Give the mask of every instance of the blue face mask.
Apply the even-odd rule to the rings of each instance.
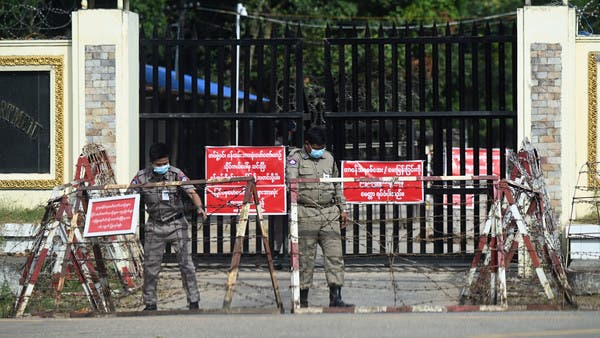
[[[316,150],[311,148],[310,157],[317,159],[322,158],[323,155],[325,150],[324,148],[322,149]]]
[[[168,163],[162,166],[154,167],[153,170],[156,173],[162,175],[166,173],[169,170],[170,166]]]

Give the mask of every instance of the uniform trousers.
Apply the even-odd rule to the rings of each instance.
[[[308,207],[299,205],[298,210],[298,219],[300,278],[300,289],[308,289],[312,286],[314,268],[317,249],[317,244],[321,247],[324,258],[324,264],[327,282],[329,286],[343,286],[344,282],[344,264],[342,252],[340,226],[339,220],[340,214],[338,207],[334,206],[320,208]]]
[[[145,228],[144,259],[144,271],[143,300],[145,304],[157,304],[157,288],[164,250],[167,243],[171,243],[177,254],[177,260],[181,275],[182,285],[186,293],[188,303],[199,302],[199,293],[197,283],[195,267],[192,260],[190,248],[190,240],[187,228],[187,223],[183,218],[165,225],[148,223]]]

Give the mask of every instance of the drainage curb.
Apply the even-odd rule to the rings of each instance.
[[[359,306],[346,308],[324,307],[314,307],[302,308],[294,310],[294,314],[309,314],[332,313],[353,313],[357,314],[362,313],[437,313],[460,312],[497,312],[520,311],[557,311],[565,309],[559,305],[551,304],[530,304],[528,305],[513,305],[509,306],[487,305],[451,305],[447,306],[425,305],[393,307],[381,306],[365,307]]]

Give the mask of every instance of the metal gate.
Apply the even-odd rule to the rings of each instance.
[[[300,133],[290,133],[292,137],[284,137],[296,125],[300,125],[304,119],[302,89],[303,70],[302,65],[302,39],[295,37],[287,28],[282,37],[250,39],[211,40],[159,38],[156,32],[152,38],[140,37],[140,168],[148,164],[147,155],[150,144],[163,141],[171,147],[171,163],[180,168],[192,179],[203,179],[205,172],[205,146],[250,145],[298,144]],[[210,216],[204,226],[198,227],[196,218],[192,219],[192,254],[223,254],[232,252],[235,240],[237,218],[226,216]],[[247,228],[243,251],[261,253],[262,239],[257,223],[254,229]],[[288,221],[271,215],[269,224],[284,221],[286,226]],[[143,241],[143,223],[140,230]]]
[[[380,28],[376,31],[340,28],[327,30],[324,46],[325,111],[308,111],[305,101],[303,68],[309,60],[303,60],[302,38],[286,30],[282,37],[232,40],[178,40],[156,37],[140,39],[140,167],[145,167],[148,145],[161,140],[172,146],[171,162],[193,178],[204,178],[204,145],[302,145],[301,125],[320,120],[330,129],[329,147],[338,160],[424,160],[428,175],[453,175],[496,173],[504,178],[506,170],[506,152],[516,148],[516,25],[495,23],[436,27]],[[426,203],[419,205],[355,205],[351,215],[355,222],[345,233],[344,254],[356,257],[389,253],[463,255],[473,252],[480,224],[485,219],[492,192],[489,184],[441,182],[425,186]],[[236,230],[236,217],[212,216],[200,232],[194,225],[192,232],[192,253],[205,255],[232,253]],[[261,252],[261,239],[257,228],[247,232],[244,252]],[[270,217],[269,224],[288,225],[285,217]],[[291,138],[284,137],[294,124],[299,126]]]
[[[327,109],[323,117],[333,136],[330,146],[339,160],[423,160],[429,176],[495,173],[505,177],[506,152],[516,148],[517,98],[516,77],[516,26],[508,28],[502,22],[493,24],[487,23],[482,30],[479,24],[438,27],[410,27],[386,29],[380,27],[373,35],[368,27],[364,30],[342,28],[329,30],[325,41]],[[470,185],[442,182],[425,186],[427,203],[419,205],[354,205],[352,218],[358,221],[346,232],[345,253],[354,255],[386,253],[425,254],[463,254],[473,252],[481,223],[485,220],[492,193],[491,188],[483,188],[476,182]],[[499,157],[494,168],[493,155]]]

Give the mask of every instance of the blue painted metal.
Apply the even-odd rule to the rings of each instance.
[[[166,86],[166,71],[165,67],[159,66],[158,69],[158,85],[159,89],[164,89]],[[148,85],[153,85],[153,77],[154,67],[151,65],[145,65],[145,83]],[[188,74],[184,74],[184,93],[192,93],[192,76]],[[171,70],[171,91],[179,91],[179,81],[175,70]],[[210,81],[209,86],[209,91],[210,95],[217,96],[219,92],[219,84]],[[198,94],[205,94],[205,80],[202,78],[197,78],[197,86]],[[229,98],[232,94],[232,89],[227,86],[223,86],[223,96]],[[244,99],[246,94],[242,91],[238,91],[238,95],[239,99]],[[254,94],[249,94],[249,100],[255,101],[259,98]],[[263,98],[263,102],[268,102],[268,98]]]

